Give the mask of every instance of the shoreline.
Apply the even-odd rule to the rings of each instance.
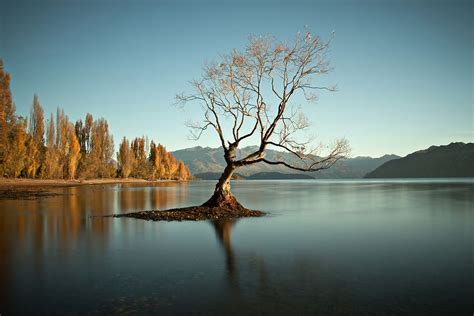
[[[152,180],[140,179],[128,178],[124,179],[116,178],[107,178],[105,179],[93,179],[73,180],[51,179],[0,179],[0,188],[30,187],[66,187],[88,185],[98,185],[113,184],[134,183],[141,184],[139,183],[148,184],[172,182],[172,183],[187,182],[191,180]]]

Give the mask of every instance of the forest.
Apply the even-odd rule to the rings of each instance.
[[[110,133],[107,120],[103,118],[94,119],[91,113],[87,113],[84,121],[80,119],[73,123],[62,109],[57,108],[56,117],[51,113],[49,119],[45,119],[44,111],[37,95],[34,95],[30,115],[25,117],[16,114],[16,108],[14,104],[10,87],[10,74],[3,69],[3,63],[0,59],[0,178],[74,179],[108,178],[117,177],[126,178],[130,177],[154,180],[164,179],[169,180],[187,180],[191,178],[190,170],[182,161],[178,161],[171,153],[167,152],[164,146],[144,136],[136,137],[130,141],[125,137],[121,141],[116,157],[116,162],[113,158],[115,149],[113,137]]]

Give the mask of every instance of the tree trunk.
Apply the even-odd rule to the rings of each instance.
[[[232,175],[236,168],[232,164],[228,164],[215,187],[214,193],[210,199],[201,206],[212,207],[229,208],[233,209],[242,208],[244,207],[236,200],[235,196],[231,193],[230,188],[230,183]]]

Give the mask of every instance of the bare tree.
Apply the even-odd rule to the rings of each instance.
[[[315,91],[320,90],[334,91],[335,87],[316,84],[313,79],[332,71],[326,57],[330,41],[324,41],[319,37],[312,37],[310,33],[302,34],[298,33],[293,41],[287,44],[281,43],[270,38],[252,37],[244,51],[240,52],[236,50],[222,57],[220,61],[206,66],[202,78],[191,82],[194,92],[188,95],[182,94],[177,96],[178,103],[196,103],[201,106],[204,114],[202,122],[188,123],[193,139],[199,139],[204,131],[212,128],[217,134],[224,152],[226,166],[215,188],[214,195],[203,205],[214,207],[242,207],[237,201],[230,191],[230,182],[233,172],[240,167],[257,163],[266,163],[272,165],[282,165],[298,171],[316,171],[329,168],[336,162],[349,154],[349,146],[345,139],[338,140],[331,146],[323,146],[311,147],[311,139],[302,139],[302,132],[309,126],[308,121],[303,112],[293,104],[299,94],[309,101],[315,101]],[[244,157],[237,157],[237,148],[245,140],[258,142],[258,149]],[[265,157],[265,153],[268,148],[272,148],[293,154],[296,159],[284,159],[270,160]]]

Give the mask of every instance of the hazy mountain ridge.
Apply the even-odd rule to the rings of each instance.
[[[253,174],[246,178],[248,180],[287,180],[306,179],[313,179],[315,178],[310,175],[301,173],[290,173],[270,172],[258,172],[260,173]]]
[[[316,172],[304,173],[315,178],[362,178],[369,172],[374,170],[385,162],[401,157],[394,155],[385,155],[379,158],[363,157],[358,157],[342,160],[335,164],[332,168]],[[220,173],[224,170],[225,162],[222,149],[218,148],[202,147],[198,146],[172,152],[177,159],[184,161],[185,164],[189,166],[190,170],[193,175],[207,173]],[[289,174],[302,173],[282,166],[276,166],[263,163],[256,164],[240,168],[236,171],[244,177],[263,172],[270,173],[276,172],[284,174]],[[280,157],[288,161],[297,161],[296,157],[290,153],[282,152],[274,150],[267,150],[266,157],[271,160],[275,160]],[[257,146],[249,146],[238,150],[237,156],[242,157],[254,151]]]
[[[468,143],[456,142],[448,145],[436,146],[432,146],[423,150],[417,151],[402,158],[392,160],[385,163],[366,175],[365,178],[420,178],[443,177],[474,177],[474,143]]]
[[[291,173],[269,172],[259,172],[248,176],[244,176],[238,173],[234,173],[232,178],[238,180],[271,180],[269,179],[277,180],[308,179],[313,179],[315,178],[307,174],[299,173]],[[194,177],[201,180],[218,180],[222,174],[221,172],[206,172],[194,174]]]
[[[203,180],[217,180],[221,177],[222,173],[223,172],[205,172],[203,173],[197,173],[193,175],[196,179]],[[234,173],[232,176],[232,179],[245,179],[245,177],[238,173]]]

